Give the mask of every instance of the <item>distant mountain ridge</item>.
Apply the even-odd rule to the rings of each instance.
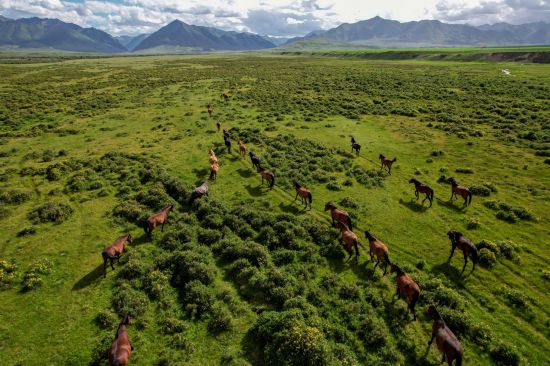
[[[365,45],[379,46],[384,45],[421,45],[444,46],[458,45],[462,46],[501,45],[535,45],[550,44],[550,24],[542,22],[517,25],[502,23],[477,27],[463,24],[450,24],[435,20],[426,20],[406,22],[402,23],[394,20],[384,19],[378,16],[373,18],[350,24],[346,23],[325,31],[314,31],[305,36],[291,39],[284,45],[289,45],[299,42],[303,46],[306,41],[315,41],[324,40],[326,44],[328,41],[343,42],[356,46]]]
[[[141,42],[144,39],[150,35],[145,33],[146,34],[141,34],[137,36],[122,36],[114,37],[129,51],[133,51]]]

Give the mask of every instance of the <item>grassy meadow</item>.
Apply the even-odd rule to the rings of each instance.
[[[135,320],[128,330],[134,349],[130,361],[136,365],[356,365],[437,365],[442,358],[434,345],[428,349],[432,323],[423,313],[429,304],[435,304],[464,347],[465,365],[542,365],[550,363],[550,215],[550,65],[514,63],[363,60],[333,57],[228,54],[207,56],[162,56],[56,60],[0,64],[0,313],[0,363],[19,365],[102,365],[122,315],[130,313]],[[373,268],[366,249],[360,248],[359,265],[349,262],[324,206],[329,200],[350,213],[360,242],[368,246],[363,233],[367,229],[389,246],[389,256],[423,287],[414,322],[404,302],[395,296],[395,275]],[[462,232],[479,246],[480,260],[474,272],[470,260],[462,276],[463,253],[457,250],[448,263],[451,246],[446,234],[451,228]],[[135,238],[118,264],[103,277],[101,250],[127,231]],[[275,188],[269,192],[247,159],[238,156],[238,138],[276,174]],[[208,148],[215,149],[221,166],[216,182],[210,182],[210,197],[188,204],[190,191],[209,177]],[[163,233],[158,228],[149,239],[144,233],[142,220],[172,202],[175,206]],[[449,176],[474,191],[472,204],[464,209],[461,199],[450,202]],[[433,207],[422,206],[414,197],[413,177],[435,189]],[[294,178],[312,190],[313,208],[307,211],[294,200]],[[215,125],[217,119],[231,134],[234,150],[228,155]],[[397,158],[390,176],[380,171],[379,154]],[[350,135],[362,145],[360,156],[350,153]],[[206,105],[213,103],[214,117],[209,119]],[[225,104],[219,95],[225,91],[232,97]]]

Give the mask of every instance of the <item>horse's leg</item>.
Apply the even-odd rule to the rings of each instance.
[[[117,262],[117,264],[120,264],[120,254],[117,254],[116,258]]]
[[[387,272],[387,263],[384,259],[384,269],[383,276],[385,276]]]
[[[463,273],[467,264],[467,255],[464,251],[464,264],[461,274]]]
[[[162,233],[163,231],[164,225],[166,221],[165,219],[162,223],[161,230]]]
[[[109,257],[110,261],[110,265],[113,271],[114,270],[115,270],[113,263],[114,261],[113,257]]]
[[[369,251],[370,261],[373,262],[374,262],[373,258],[372,251]]]
[[[449,262],[454,254],[454,250],[455,252],[456,244],[455,246],[453,243],[452,248],[450,255],[448,259]]]
[[[296,196],[293,202],[297,200],[298,196],[298,192],[297,191]]]
[[[427,199],[428,199],[428,195],[426,193],[426,197],[423,199],[422,204],[422,206]]]
[[[376,268],[380,262],[380,261],[377,257],[377,260],[375,264],[374,269],[375,271]]]
[[[431,346],[431,344],[432,344],[435,337],[435,334],[432,334],[432,336],[429,342],[428,343],[429,346]]]
[[[446,358],[446,354],[444,352],[443,355],[441,363],[445,362]],[[450,363],[449,364],[450,366]]]

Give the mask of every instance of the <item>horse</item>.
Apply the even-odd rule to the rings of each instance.
[[[296,181],[294,181],[294,184],[296,192],[295,202],[298,197],[298,195],[301,199],[301,203],[304,204],[305,202],[305,206],[307,209],[308,203],[308,199],[309,201],[309,206],[311,210],[312,199],[312,195],[310,190],[302,186]]]
[[[246,154],[247,150],[246,145],[240,140],[238,140],[239,150],[239,152],[243,159],[245,159]]]
[[[228,93],[224,92],[220,95],[221,99],[222,97],[226,103],[228,102],[229,98],[230,98]]]
[[[464,206],[467,206],[471,204],[472,197],[472,193],[471,192],[467,187],[459,185],[453,177],[452,177],[447,180],[451,183],[452,188],[451,190],[452,192],[450,200],[454,199],[453,198],[453,197],[457,198],[457,194],[461,196],[464,200]]]
[[[217,177],[217,173],[219,170],[219,164],[216,162],[210,166],[210,179],[215,181]]]
[[[386,158],[382,153],[381,155],[380,153],[379,158],[381,162],[381,169],[383,169],[385,167],[387,170],[389,175],[391,175],[391,170],[392,164],[398,159],[396,158],[395,158],[392,160],[388,158]]]
[[[419,193],[424,193],[426,196],[422,202],[422,206],[427,198],[428,199],[430,203],[430,207],[432,207],[434,192],[429,186],[421,183],[417,180],[415,178],[411,178],[408,183],[413,183],[415,186],[415,195],[418,201],[419,197]]]
[[[230,138],[224,138],[224,142],[229,154],[231,154],[231,142]]]
[[[451,253],[448,259],[449,263],[457,246],[463,252],[464,258],[464,265],[461,274],[464,272],[468,260],[468,256],[471,256],[473,264],[472,272],[474,270],[478,259],[478,253],[476,245],[469,239],[459,232],[454,230],[450,230],[447,234],[451,241],[452,247]]]
[[[253,152],[249,152],[249,155],[254,169],[255,167],[259,173],[260,170],[261,168],[261,161],[260,157],[256,156]]]
[[[332,222],[333,227],[335,224],[335,219],[337,222],[341,222],[345,224],[352,230],[353,224],[352,226],[352,221],[350,215],[346,212],[340,209],[339,209],[333,204],[329,202],[330,203],[326,203],[324,211],[330,210]]]
[[[228,131],[224,129],[223,132],[223,136],[224,140],[230,139],[230,133]]]
[[[213,110],[213,106],[210,104],[208,104],[207,109],[209,116],[210,117],[212,117]]]
[[[374,269],[375,269],[383,258],[384,261],[384,270],[383,275],[386,276],[387,266],[388,264],[391,265],[391,262],[388,255],[388,249],[386,245],[382,242],[375,238],[369,231],[365,231],[365,235],[369,242],[370,246],[369,253],[371,262],[373,262],[373,253],[376,255],[377,259]]]
[[[361,147],[361,145],[357,143],[352,143],[351,146],[351,150],[352,148],[351,152],[356,151],[356,155],[360,155],[359,154]]]
[[[120,323],[116,332],[114,340],[109,351],[109,366],[126,366],[130,357],[132,352],[134,349],[129,340],[129,337],[126,328],[128,325],[132,324],[132,320],[129,315],[125,315]]]
[[[202,198],[204,196],[208,196],[208,181],[206,181],[194,189],[191,194],[189,202],[191,203],[198,199]]]
[[[265,179],[268,184],[269,182],[269,188],[271,191],[275,183],[275,176],[273,172],[269,171],[262,167],[260,168],[260,172],[262,179],[262,186],[263,184]]]
[[[159,225],[163,225],[161,227],[161,231],[163,232],[164,225],[167,221],[168,213],[173,209],[173,205],[171,204],[170,204],[162,210],[149,217],[145,222],[145,227],[144,225],[145,233],[147,234],[151,234],[154,229]]]
[[[209,153],[209,161],[211,165],[216,163],[217,165],[218,161],[218,160],[212,148],[211,150],[210,148]]]
[[[414,320],[416,320],[415,306],[419,298],[420,293],[420,289],[419,285],[406,274],[401,267],[396,264],[391,264],[390,273],[396,272],[397,274],[396,280],[397,284],[397,296],[400,297],[403,293],[406,297],[406,301],[409,309],[412,313],[414,317]]]
[[[341,239],[341,243],[344,248],[347,252],[349,254],[348,261],[351,260],[353,253],[352,248],[356,249],[355,250],[355,264],[359,263],[358,262],[359,251],[358,247],[359,243],[358,239],[356,235],[353,231],[349,229],[347,225],[342,222],[337,222],[337,226],[341,231],[342,235]]]
[[[356,141],[352,135],[351,137],[351,143],[352,145],[356,143]]]
[[[218,120],[216,123],[217,130],[218,134],[220,132],[221,124]]]
[[[114,269],[113,263],[115,259],[119,262],[120,255],[126,251],[126,242],[131,243],[133,239],[131,235],[132,234],[128,234],[121,236],[114,241],[110,246],[105,247],[102,253],[104,264],[103,266],[104,270],[104,279],[106,276],[107,260],[110,260],[110,264],[113,271]]]
[[[428,347],[432,345],[434,338],[436,341],[437,347],[443,355],[442,363],[443,362],[447,361],[448,366],[452,366],[453,361],[456,360],[455,366],[462,366],[463,349],[459,341],[454,334],[448,327],[437,310],[434,305],[430,305],[425,314],[433,320],[432,333],[432,337],[428,343]]]

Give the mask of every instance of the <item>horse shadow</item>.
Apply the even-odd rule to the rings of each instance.
[[[204,177],[209,175],[210,171],[208,168],[203,168],[199,169],[197,168],[193,168],[192,171],[198,179],[201,179],[201,177]],[[200,184],[201,184],[205,181],[203,179]]]
[[[133,239],[131,246],[137,246],[151,242],[152,238],[152,235],[146,234],[144,234],[140,236]]]
[[[287,213],[298,214],[302,214],[306,212],[306,211],[304,208],[300,209],[299,207],[292,203],[285,203],[281,202],[279,205],[279,207],[283,212]]]
[[[253,186],[249,184],[250,185],[245,186],[245,187],[249,194],[250,195],[254,197],[259,197],[263,195],[264,195],[264,193],[261,188],[263,186]]]
[[[464,212],[466,208],[466,206],[458,206],[453,203],[453,201],[445,201],[440,199],[436,199],[437,202],[439,206],[442,206],[451,209],[456,212]]]
[[[103,276],[103,264],[99,264],[97,267],[83,277],[77,282],[73,285],[72,290],[73,291],[77,291],[85,288],[89,286],[95,282],[100,278]]]
[[[461,266],[457,267],[452,265],[450,261],[446,261],[432,267],[431,272],[435,274],[439,274],[440,273],[445,275],[449,279],[458,284],[461,284],[461,282],[469,277],[473,272],[473,270],[467,270],[463,273],[461,273]],[[471,265],[471,261],[469,261],[468,264]],[[461,285],[459,286],[463,288],[465,286]]]
[[[408,208],[412,211],[417,212],[425,212],[429,207],[423,205],[417,202],[416,200],[412,199],[410,201],[406,201],[401,198],[400,197],[399,202],[400,204]]]
[[[241,177],[245,178],[249,178],[253,176],[253,172],[252,172],[248,169],[241,169],[243,168],[239,169],[238,168],[237,172]]]
[[[237,156],[231,153],[229,157],[228,158],[231,162],[235,162],[241,160],[243,159],[239,156],[241,155]]]

